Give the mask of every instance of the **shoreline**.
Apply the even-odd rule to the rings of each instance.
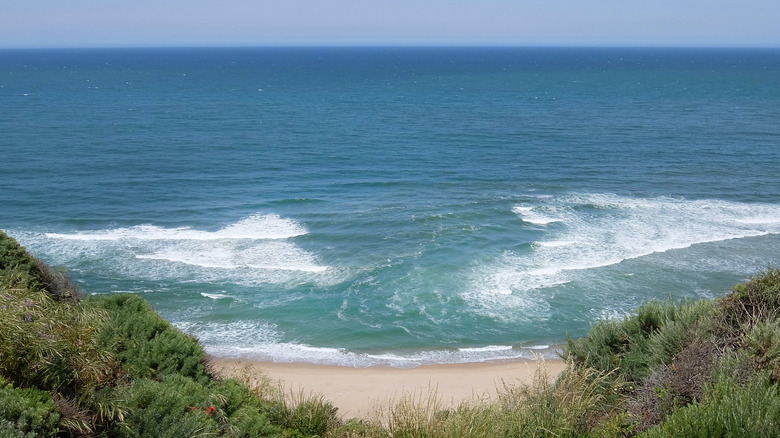
[[[351,418],[367,419],[393,405],[403,397],[410,396],[415,400],[425,399],[430,395],[435,395],[444,406],[455,406],[466,400],[493,398],[504,384],[531,384],[540,366],[544,366],[550,379],[556,378],[566,367],[566,362],[560,359],[517,360],[501,362],[488,362],[424,365],[412,368],[374,367],[360,368],[302,363],[277,363],[211,356],[211,366],[220,377],[235,377],[257,382],[263,376],[283,390],[286,397],[293,399],[310,396],[320,396],[338,408],[337,414],[345,420]]]

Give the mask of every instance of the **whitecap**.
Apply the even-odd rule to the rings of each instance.
[[[306,234],[307,230],[297,222],[289,219],[284,219],[274,214],[267,215],[253,215],[213,232],[197,230],[187,227],[165,228],[148,224],[131,227],[69,233],[45,233],[46,237],[54,239],[107,241],[138,240],[144,241],[155,240],[192,240],[209,241],[227,239],[286,239]]]
[[[578,243],[574,241],[560,240],[555,241],[540,241],[532,242],[531,246],[538,247],[562,247],[574,245]]]
[[[236,298],[230,295],[214,293],[209,293],[201,292],[200,295],[206,298],[209,298],[214,300],[225,299],[234,299]]]
[[[547,225],[551,223],[562,221],[562,218],[553,216],[549,213],[544,211],[540,208],[523,206],[517,206],[513,208],[513,212],[520,216],[523,221],[529,223],[537,225]]]
[[[459,348],[458,351],[465,353],[477,353],[492,352],[509,351],[513,349],[513,346],[509,345],[488,345],[490,346],[478,347],[470,347]]]
[[[56,263],[71,264],[70,260],[99,259],[103,267],[111,271],[121,271],[122,276],[130,278],[136,277],[157,280],[198,281],[222,283],[226,282],[252,286],[271,283],[276,284],[292,282],[333,282],[338,273],[329,274],[329,267],[320,264],[314,254],[300,247],[293,239],[307,233],[306,227],[296,221],[273,214],[256,214],[227,225],[215,231],[207,231],[184,227],[167,228],[149,224],[129,227],[62,233],[26,233],[24,239],[36,242],[61,259]]]
[[[540,312],[543,316],[549,297],[541,291],[547,288],[568,283],[578,278],[578,272],[616,265],[625,261],[675,250],[685,250],[694,245],[780,233],[780,206],[768,204],[753,204],[714,200],[689,200],[667,197],[637,198],[608,194],[571,194],[558,197],[540,197],[513,208],[513,212],[524,217],[534,212],[555,212],[555,217],[564,220],[566,227],[545,230],[546,239],[532,242],[527,252],[506,252],[492,261],[477,265],[471,275],[471,285],[462,295],[484,314],[496,317],[524,312]]]
[[[144,259],[149,259],[180,263],[206,268],[231,269],[248,268],[264,270],[274,270],[316,272],[323,272],[328,268],[317,264],[313,255],[301,249],[291,242],[281,241],[256,241],[248,243],[239,243],[229,240],[222,241],[210,241],[206,243],[198,241],[190,242],[181,242],[167,245],[160,250],[146,254],[136,254],[135,258]]]
[[[780,221],[755,220],[755,211],[762,212],[761,217],[780,217],[780,206],[754,205],[715,200],[690,201],[665,197],[649,198],[633,198],[604,194],[577,194],[557,199],[544,199],[544,202],[556,202],[555,207],[574,213],[567,217],[567,227],[556,235],[556,239],[537,243],[539,248],[533,254],[513,255],[511,263],[524,272],[554,274],[564,271],[589,269],[612,265],[626,260],[645,256],[654,253],[686,248],[696,244],[756,236],[780,232]]]

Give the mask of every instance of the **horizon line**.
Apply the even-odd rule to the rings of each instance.
[[[367,49],[396,48],[445,49],[449,48],[498,49],[524,48],[529,49],[717,49],[780,49],[780,45],[757,45],[695,44],[594,44],[224,44],[189,44],[177,45],[173,44],[147,45],[142,44],[138,45],[91,45],[39,46],[35,45],[27,46],[0,46],[0,50],[104,50],[108,49],[125,50],[152,49],[325,49],[329,48],[338,49],[356,49],[363,48]]]

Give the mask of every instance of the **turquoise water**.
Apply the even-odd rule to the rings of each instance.
[[[628,49],[289,48],[285,49],[0,50],[0,227],[45,261],[65,268],[86,293],[140,293],[167,319],[200,339],[213,354],[278,361],[409,367],[424,363],[468,362],[548,355],[567,335],[582,336],[600,318],[621,317],[645,299],[716,297],[778,260],[780,232],[780,50]]]

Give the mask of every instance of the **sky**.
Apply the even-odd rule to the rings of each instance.
[[[651,46],[780,47],[780,0],[394,0],[12,0],[0,0],[0,48],[240,46],[525,46]]]

